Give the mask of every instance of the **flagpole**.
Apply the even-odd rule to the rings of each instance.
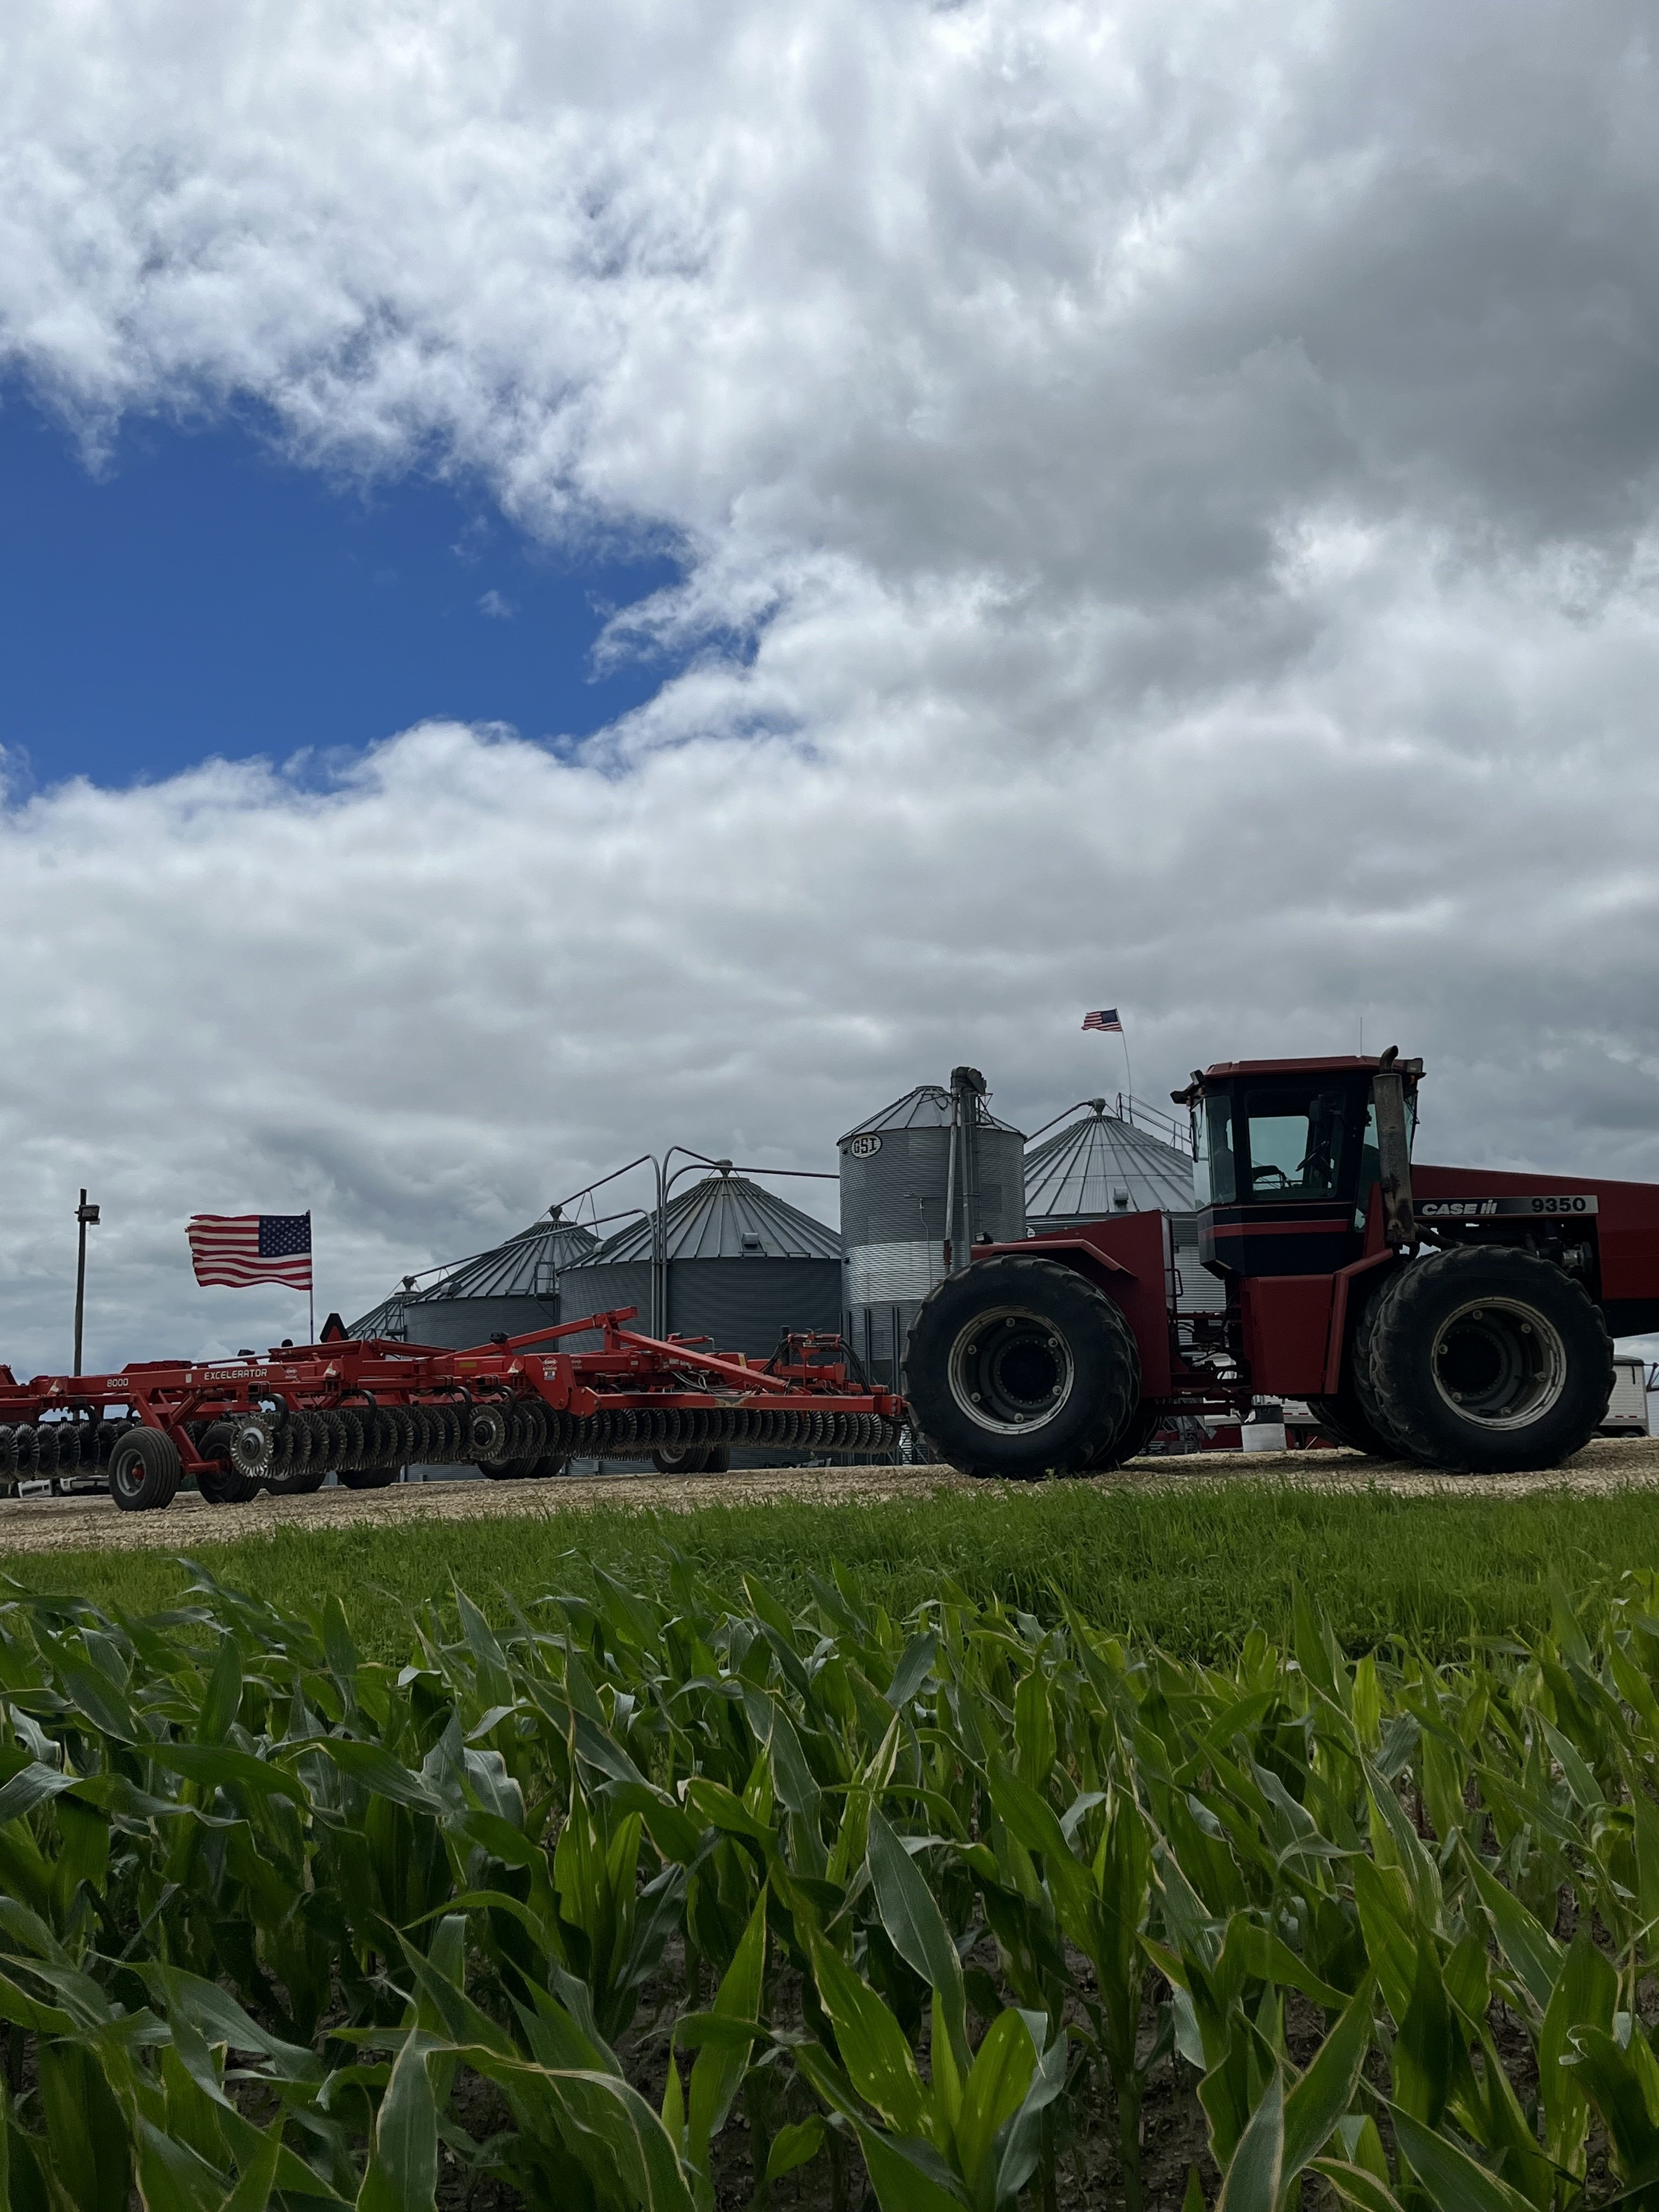
[[[1126,1066],[1126,1080],[1127,1086],[1127,1095],[1132,1107],[1133,1097],[1133,1081],[1130,1058],[1127,1040],[1127,1033],[1120,1025],[1120,1035],[1124,1053]]]
[[[308,1321],[308,1342],[313,1346],[316,1341],[316,1336],[314,1319],[314,1279],[315,1258],[314,1246],[311,1253],[307,1286]],[[307,1209],[308,1243],[311,1216]]]

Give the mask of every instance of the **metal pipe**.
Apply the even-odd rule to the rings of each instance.
[[[956,1273],[955,1215],[955,1198],[957,1167],[958,1096],[953,1088],[951,1094],[951,1114],[947,1155],[947,1185],[945,1212],[943,1261],[946,1273]]]
[[[1105,1098],[1092,1098],[1078,1101],[1027,1135],[1025,1142],[1032,1143],[1073,1114],[1086,1107],[1091,1109],[1097,1114],[1103,1114],[1106,1103]]]
[[[666,1218],[668,1194],[675,1179],[701,1165],[730,1174],[732,1166],[729,1159],[716,1159],[696,1153],[693,1148],[676,1145],[665,1153],[659,1180],[659,1194],[653,1243],[653,1334],[666,1336],[668,1320],[669,1261]],[[689,1155],[684,1164],[672,1174],[666,1173],[667,1164],[678,1151]],[[660,1261],[656,1260],[659,1240],[660,1244]]]
[[[952,1239],[951,1272],[957,1272],[971,1263],[975,1216],[977,1210],[976,1138],[979,1103],[986,1095],[985,1078],[975,1068],[962,1066],[952,1070],[951,1083],[952,1106],[951,1167],[955,1170],[958,1146],[962,1155],[958,1185],[962,1236],[957,1237],[956,1207],[951,1201],[951,1183],[957,1180],[954,1175],[947,1176],[947,1215]]]
[[[74,1321],[73,1375],[79,1377],[82,1371],[83,1327],[86,1259],[86,1231],[88,1224],[96,1224],[100,1219],[99,1205],[88,1205],[86,1188],[81,1188],[76,1217],[78,1225],[77,1245],[77,1272]]]

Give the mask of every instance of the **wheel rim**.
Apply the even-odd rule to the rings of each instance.
[[[959,1333],[951,1355],[950,1376],[952,1395],[963,1413],[981,1428],[998,1435],[1028,1433],[1045,1427],[1057,1417],[1071,1396],[1077,1376],[1066,1339],[1042,1316],[1019,1308],[1000,1308],[978,1316]]]
[[[146,1470],[138,1454],[129,1448],[124,1451],[118,1448],[110,1462],[109,1479],[112,1487],[122,1496],[131,1498],[138,1494],[142,1488]]]
[[[1565,1345],[1555,1326],[1534,1306],[1504,1298],[1485,1298],[1462,1305],[1442,1323],[1431,1352],[1431,1371],[1441,1398],[1463,1419],[1489,1431],[1507,1431],[1530,1426],[1547,1413],[1559,1400],[1566,1385],[1568,1364]]]

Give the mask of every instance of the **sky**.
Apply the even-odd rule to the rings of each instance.
[[[446,482],[418,469],[377,483],[289,465],[272,426],[259,418],[185,422],[149,413],[125,418],[91,455],[16,376],[0,390],[0,733],[13,799],[82,776],[111,787],[176,775],[210,757],[312,756],[311,780],[398,728],[434,716],[511,727],[536,740],[579,740],[643,701],[661,682],[662,668],[630,660],[597,671],[591,652],[610,612],[674,579],[673,562],[643,543],[582,558],[546,548],[502,517],[482,484]]]
[[[1210,1059],[1396,1042],[1428,1061],[1420,1153],[1472,1164],[1659,1178],[1659,1054],[1654,978],[1659,302],[1651,252],[1659,167],[1650,13],[1635,5],[1060,4],[562,6],[410,0],[210,13],[173,0],[37,0],[0,27],[0,1347],[20,1371],[65,1358],[77,1188],[102,1202],[89,1278],[88,1361],[258,1344],[294,1330],[290,1301],[194,1288],[181,1232],[192,1211],[314,1211],[321,1304],[361,1311],[410,1268],[480,1248],[623,1158],[675,1142],[764,1164],[830,1166],[836,1135],[902,1091],[970,1060],[1022,1127],[1121,1082],[1118,1042],[1079,1031],[1088,1006],[1121,1008],[1138,1091],[1155,1097]]]

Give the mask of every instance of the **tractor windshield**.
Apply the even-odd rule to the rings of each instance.
[[[1295,1091],[1276,1088],[1246,1091],[1244,1103],[1248,1127],[1249,1196],[1259,1198],[1328,1199],[1340,1194],[1345,1183],[1352,1090],[1343,1087]]]

